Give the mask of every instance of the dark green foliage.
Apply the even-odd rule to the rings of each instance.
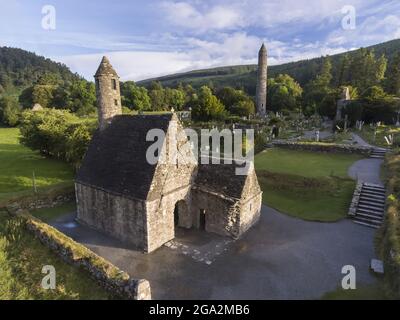
[[[15,48],[4,47],[0,47],[0,84],[5,90],[9,90],[14,87],[21,88],[31,86],[36,83],[42,78],[45,84],[49,84],[48,80],[61,79],[64,81],[72,81],[81,78],[77,75],[72,73],[65,65],[58,63],[24,50]]]
[[[219,90],[218,90],[216,94],[217,98],[221,101],[229,113],[241,116],[248,116],[255,113],[255,108],[253,100],[242,90],[238,90],[231,87],[225,87]]]
[[[204,86],[200,88],[198,96],[193,99],[192,106],[192,110],[193,114],[192,115],[193,119],[201,121],[216,120],[223,120],[227,115],[227,113],[224,106],[218,98],[214,95],[209,87]]]
[[[146,88],[137,86],[133,81],[127,81],[122,83],[121,84],[121,88],[122,104],[130,109],[135,110],[151,110],[151,101]]]
[[[398,54],[396,55],[388,66],[388,69],[386,74],[386,78],[387,78],[385,82],[386,86],[386,91],[390,94],[396,95],[396,96],[400,97],[400,53],[396,53]]]
[[[400,102],[392,97],[388,96],[372,99],[367,97],[350,103],[344,110],[344,114],[348,114],[349,119],[352,125],[358,120],[362,120],[368,123],[375,123],[380,121],[387,124],[394,123],[397,116],[397,112],[400,107]]]
[[[18,103],[14,97],[10,96],[5,96],[1,98],[0,99],[0,122],[10,126],[14,126],[18,124],[20,115],[21,109]]]
[[[38,112],[30,111],[26,111],[22,114],[22,118],[20,127],[21,135],[21,143],[30,148],[39,151],[43,154],[51,157],[67,161],[77,167],[83,158],[93,133],[96,127],[95,122],[89,120],[84,122],[66,110],[47,109]]]
[[[294,79],[288,75],[283,75],[279,74],[276,78],[270,79],[268,81],[267,105],[269,109],[276,112],[277,111],[289,110],[292,111],[297,109],[300,105],[301,101],[302,89],[298,83]]]

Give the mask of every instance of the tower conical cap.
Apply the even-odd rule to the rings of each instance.
[[[102,60],[95,74],[95,78],[96,77],[103,75],[112,75],[118,77],[118,75],[112,66],[109,60],[106,56],[103,56]]]

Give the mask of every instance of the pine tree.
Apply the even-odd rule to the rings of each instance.
[[[393,59],[391,63],[389,65],[386,74],[386,86],[385,86],[388,93],[400,96],[400,53],[398,53]]]

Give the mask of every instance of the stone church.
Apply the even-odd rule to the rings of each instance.
[[[236,164],[199,164],[188,144],[188,139],[180,122],[175,113],[156,115],[122,115],[119,82],[119,77],[105,56],[95,75],[96,90],[98,106],[99,128],[94,135],[82,164],[77,174],[75,183],[77,204],[77,217],[78,221],[146,252],[151,252],[174,238],[177,227],[195,228],[225,236],[238,238],[256,222],[260,215],[262,194],[253,165],[251,165],[247,175],[235,175]],[[146,157],[146,150],[155,142],[147,141],[146,136],[150,129],[161,129],[165,134],[158,162],[151,165]],[[174,139],[177,155],[177,162],[161,161],[171,152],[170,139]]]

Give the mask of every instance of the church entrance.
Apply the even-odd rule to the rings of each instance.
[[[176,231],[178,227],[185,227],[187,223],[188,215],[188,208],[186,203],[184,200],[180,200],[175,204],[174,213],[174,223],[175,231]]]

